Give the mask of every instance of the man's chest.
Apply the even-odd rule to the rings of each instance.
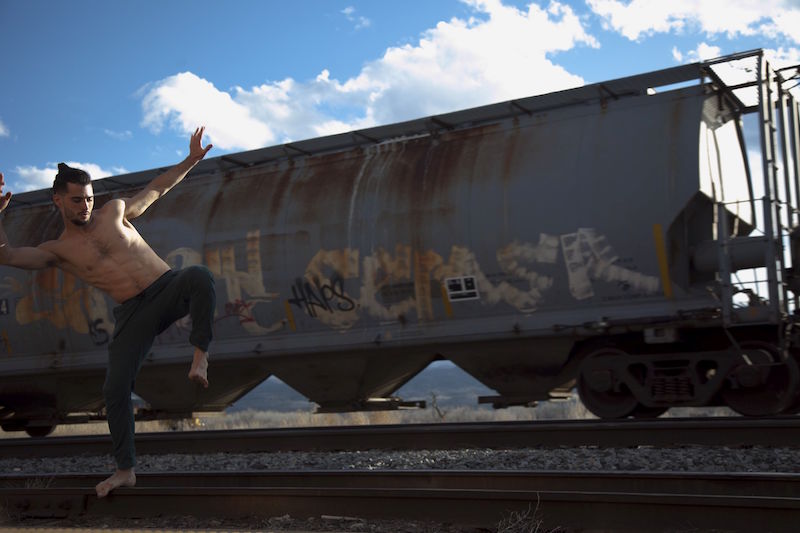
[[[125,257],[141,238],[135,229],[127,227],[121,224],[113,224],[84,234],[71,237],[62,243],[60,255],[68,262],[78,267],[91,271],[107,261],[124,262]]]

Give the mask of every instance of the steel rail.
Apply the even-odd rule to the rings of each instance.
[[[243,453],[289,451],[331,451],[377,449],[395,450],[488,448],[501,449],[571,446],[627,447],[636,445],[665,447],[682,445],[733,446],[753,445],[788,447],[800,447],[800,417],[788,416],[756,419],[735,417],[605,421],[601,420],[414,424],[237,430],[192,431],[136,434],[136,445],[138,454],[156,454],[179,453],[199,454],[220,452]],[[0,457],[45,457],[79,455],[103,455],[109,452],[110,438],[106,435],[0,439]]]
[[[143,488],[184,487],[229,488],[330,487],[367,488],[373,487],[462,489],[473,488],[500,490],[544,490],[573,491],[577,489],[593,491],[632,492],[647,492],[657,487],[659,493],[682,494],[710,494],[736,496],[800,497],[800,473],[724,472],[683,472],[528,470],[454,470],[432,469],[400,470],[394,469],[372,470],[311,470],[230,471],[194,472],[179,471],[143,473],[137,475],[136,489],[120,489],[122,493]],[[0,475],[0,489],[29,488],[92,488],[105,477],[97,474],[74,473],[30,474],[13,473]]]
[[[743,531],[796,531],[796,518],[800,510],[800,474],[743,474],[608,472],[464,471],[277,471],[269,472],[142,474],[135,488],[121,488],[102,501],[94,496],[93,485],[102,477],[76,474],[45,476],[0,476],[0,499],[10,517],[66,518],[84,516],[115,516],[121,518],[191,515],[212,518],[272,517],[288,514],[295,518],[308,518],[328,514],[373,519],[408,519],[444,522],[480,527],[492,527],[512,512],[533,515],[547,527],[560,527],[669,531],[686,528]]]

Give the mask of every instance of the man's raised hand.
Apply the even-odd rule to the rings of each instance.
[[[203,159],[208,151],[212,148],[213,144],[209,144],[204,148],[202,145],[202,137],[204,130],[204,126],[196,129],[190,140],[190,150],[189,157],[195,161],[199,161]]]
[[[0,212],[6,209],[13,194],[9,191],[4,194],[3,195],[2,190],[5,185],[2,172],[0,172]]]

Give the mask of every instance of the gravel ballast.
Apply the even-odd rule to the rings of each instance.
[[[560,470],[619,471],[769,472],[800,473],[800,452],[793,448],[756,447],[713,448],[697,447],[654,448],[648,447],[626,448],[579,448],[490,450],[486,449],[391,451],[356,451],[332,453],[312,452],[290,452],[237,454],[223,453],[198,455],[176,454],[138,456],[137,472],[283,470],[374,470],[381,469]],[[106,473],[113,469],[113,460],[108,456],[0,459],[0,472],[34,474],[85,472]]]
[[[800,472],[800,450],[793,448],[750,447],[690,447],[668,448],[637,447],[629,448],[598,448],[594,447],[498,450],[483,449],[411,451],[356,451],[332,453],[312,452],[290,452],[239,454],[223,453],[196,455],[181,454],[143,455],[139,457],[137,473],[182,471],[205,472],[221,471],[284,470],[294,471],[309,470],[444,470],[448,469],[491,470],[651,471],[736,472]],[[111,528],[150,528],[183,530],[203,530],[320,531],[386,533],[451,533],[487,531],[455,525],[396,520],[366,520],[344,517],[319,517],[315,519],[297,520],[289,516],[235,520],[203,520],[182,516],[129,520],[110,517],[84,517],[49,521],[48,525],[36,520],[5,521],[7,525],[28,526]],[[33,475],[64,473],[95,473],[103,477],[114,470],[111,456],[80,456],[32,459],[0,459],[0,472]],[[539,528],[538,517],[532,516],[527,522],[524,530],[544,533],[570,531],[562,528],[548,530]],[[523,531],[498,527],[497,531]],[[0,526],[5,522],[0,516]]]

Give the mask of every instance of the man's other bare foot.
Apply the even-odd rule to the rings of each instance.
[[[198,348],[195,348],[192,365],[188,374],[188,378],[193,381],[202,385],[204,388],[208,388],[209,385],[207,377],[208,361],[208,352],[203,351]]]
[[[123,470],[117,469],[115,473],[105,480],[95,486],[98,498],[106,497],[111,491],[118,487],[130,487],[135,486],[136,481],[136,477],[133,469]]]

